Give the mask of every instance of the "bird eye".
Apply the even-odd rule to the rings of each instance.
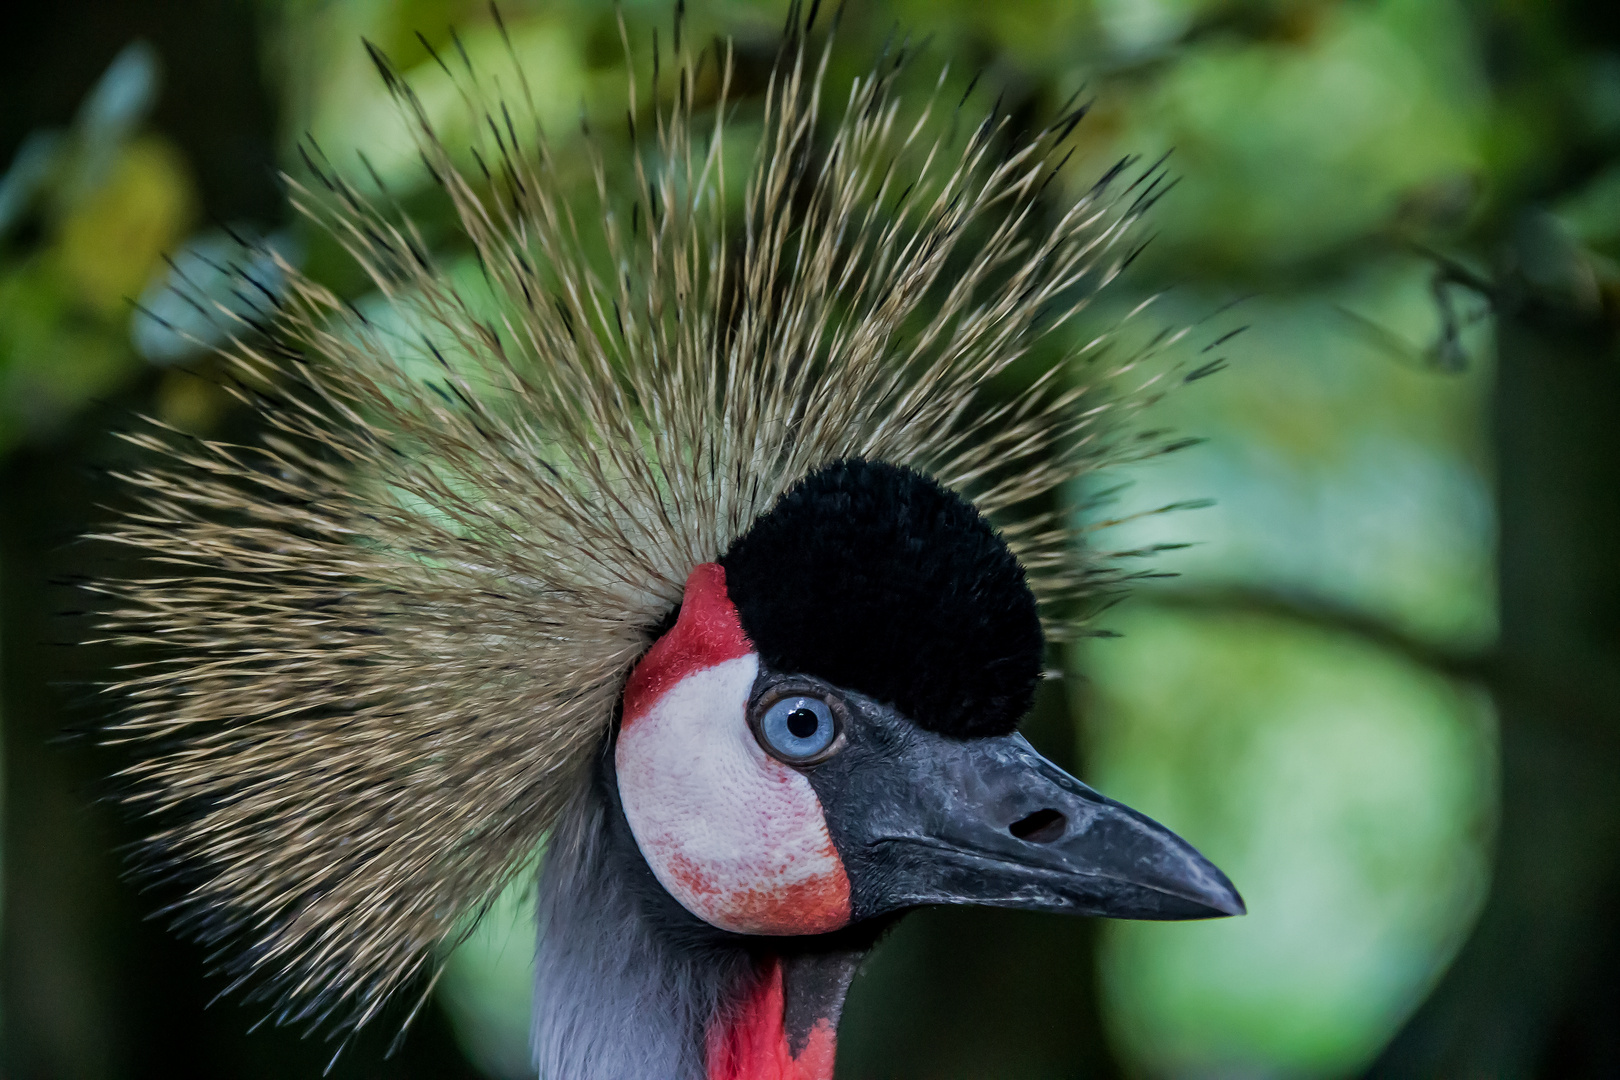
[[[762,745],[772,755],[789,764],[806,764],[816,759],[832,747],[839,733],[839,726],[829,704],[821,698],[802,695],[793,695],[778,699],[765,710],[758,724],[758,732]]]

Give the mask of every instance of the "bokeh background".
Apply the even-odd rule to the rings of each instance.
[[[1097,621],[1106,632],[1064,651],[1026,730],[1039,747],[1098,787],[1178,829],[1226,869],[1250,902],[1247,918],[1199,925],[1105,924],[1003,912],[931,911],[905,921],[855,984],[840,1045],[840,1077],[1044,1078],[1620,1077],[1620,359],[1620,5],[1589,0],[851,0],[830,96],[896,31],[930,39],[919,65],[931,74],[948,60],[947,97],[982,71],[976,99],[1038,122],[1078,90],[1093,102],[1065,180],[1075,192],[1121,155],[1172,153],[1179,184],[1152,212],[1153,243],[1082,333],[1155,296],[1141,332],[1188,327],[1179,371],[1223,369],[1178,388],[1154,408],[1153,424],[1203,441],[1067,493],[1099,543],[1145,571],[1132,596]],[[102,798],[116,756],[70,736],[105,709],[93,687],[117,658],[85,645],[74,576],[108,571],[105,554],[78,540],[119,496],[105,474],[129,457],[109,434],[143,412],[196,434],[251,438],[193,345],[134,311],[135,300],[206,336],[174,282],[228,304],[232,235],[257,238],[362,304],[366,283],[286,209],[277,170],[299,175],[298,141],[310,137],[350,172],[360,149],[415,213],[440,213],[360,39],[385,48],[434,110],[455,106],[416,33],[443,47],[455,25],[475,60],[497,48],[490,12],[473,0],[61,0],[8,15],[0,83],[0,700],[3,735],[0,1075],[22,1078],[317,1077],[335,1046],[267,1025],[207,976],[208,957],[149,917],[163,899],[120,880],[120,849],[135,833]],[[524,1077],[531,939],[525,893],[515,888],[447,965],[431,1003],[393,1057],[386,1022],[336,1059],[333,1077]],[[611,5],[597,0],[507,0],[502,9],[560,151],[570,154],[582,112],[622,139],[623,57]],[[709,0],[692,9],[690,32],[732,34],[744,60],[769,61],[784,4]],[[669,2],[624,4],[638,49],[670,21]]]

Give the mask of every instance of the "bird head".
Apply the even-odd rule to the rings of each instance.
[[[640,852],[659,882],[688,912],[716,928],[746,935],[816,935],[926,904],[974,904],[1143,919],[1199,918],[1243,913],[1242,900],[1222,873],[1168,829],[1092,790],[1041,756],[1015,731],[1042,675],[1043,638],[1034,598],[1015,555],[970,503],[915,470],[851,458],[823,466],[794,486],[715,562],[698,565],[688,578],[677,617],[636,666],[626,686],[612,758],[620,804]]]
[[[680,53],[677,94],[655,109],[657,146],[635,158],[635,190],[619,198],[595,149],[599,213],[581,213],[530,101],[489,98],[496,81],[441,63],[477,116],[470,177],[407,81],[372,52],[475,258],[458,270],[424,251],[419,229],[309,155],[310,180],[288,182],[299,210],[354,255],[377,300],[354,304],[279,259],[278,289],[248,279],[237,292],[251,314],[223,310],[219,361],[264,434],[252,447],[144,430],[128,437],[153,463],[124,473],[135,507],[101,537],[147,558],[150,572],[94,586],[111,597],[105,637],[142,651],[116,685],[126,703],[107,736],[135,750],[125,803],[154,820],[142,855],[153,870],[190,881],[171,910],[280,1021],[358,1028],[431,970],[543,848],[535,1041],[543,1075],[579,1080],[791,1075],[724,1064],[799,1057],[785,1015],[834,1020],[851,967],[785,988],[763,942],[865,940],[900,912],[927,904],[976,904],[1140,918],[1195,918],[1243,911],[1223,875],[1171,832],[1069,777],[1015,733],[1043,673],[1043,621],[1122,579],[1050,506],[1101,466],[1150,452],[1157,436],[1110,434],[1156,391],[1151,377],[1119,390],[1142,354],[1101,364],[1106,337],[1057,336],[1139,252],[1131,230],[1165,185],[1161,166],[1122,162],[1081,190],[1055,183],[1084,105],[1022,136],[997,106],[978,126],[905,120],[897,92],[903,57],[886,55],[852,84],[840,117],[820,123],[831,44],[807,48],[816,5],[793,12],[752,146],[740,231],[726,224],[730,47],[719,49],[712,129],[699,130],[703,58]],[[712,1019],[763,1016],[763,1042]],[[826,1042],[813,1075],[831,1075]]]

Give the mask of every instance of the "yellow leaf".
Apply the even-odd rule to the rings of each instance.
[[[127,145],[103,184],[71,209],[62,223],[57,256],[59,268],[77,299],[104,316],[115,316],[123,310],[126,297],[138,296],[158,266],[161,254],[181,241],[193,218],[196,202],[190,175],[179,152],[168,141],[149,135]]]

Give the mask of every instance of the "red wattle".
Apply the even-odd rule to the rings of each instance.
[[[681,609],[675,626],[655,642],[630,675],[623,693],[623,724],[629,724],[687,675],[752,652],[754,647],[741,627],[739,617],[727,594],[724,568],[714,562],[696,565],[686,581]]]
[[[784,1026],[784,997],[782,969],[779,961],[772,959],[754,987],[732,1012],[719,1019],[707,1034],[707,1080],[832,1080],[836,1045],[835,1030],[827,1017],[817,1020],[797,1058],[791,1052]]]

